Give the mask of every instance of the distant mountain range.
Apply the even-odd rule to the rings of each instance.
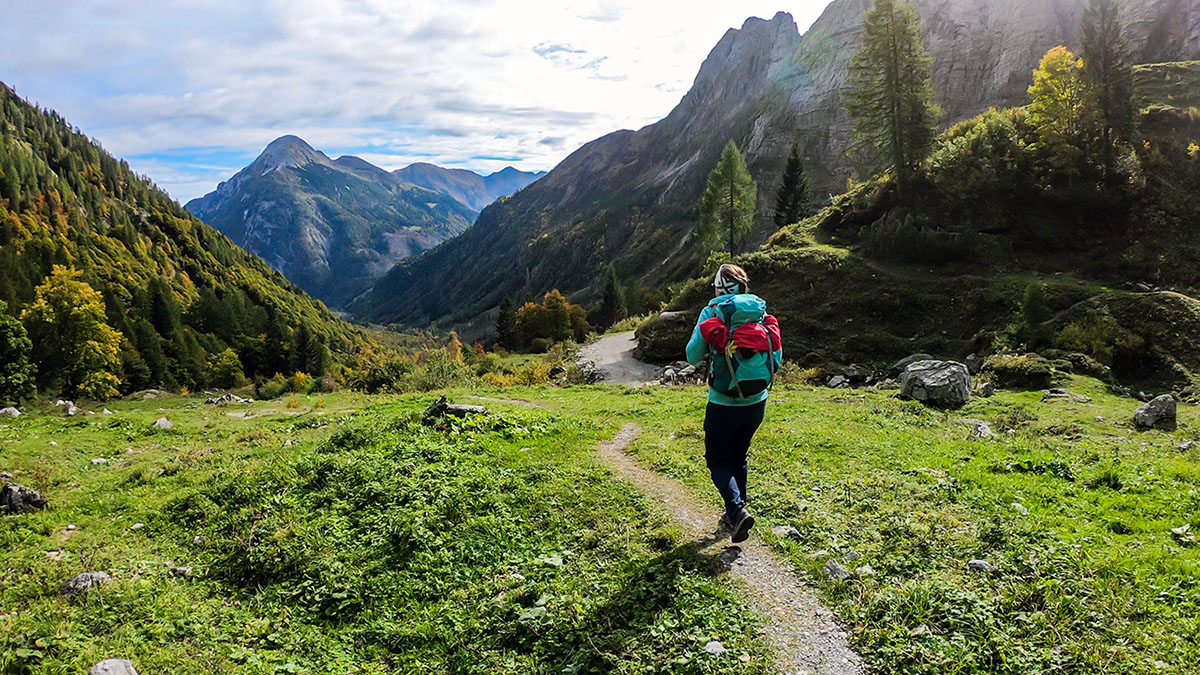
[[[333,160],[296,136],[287,135],[273,141],[255,161],[208,195],[188,202],[187,209],[245,249],[260,256],[304,290],[336,308],[345,305],[400,260],[433,247],[468,228],[485,205],[528,184],[542,175],[510,168],[485,177],[469,171],[445,169],[422,163],[391,173],[358,157],[346,156]]]
[[[780,13],[770,20],[748,19],[740,30],[729,30],[704,61],[690,91],[665,119],[636,131],[618,131],[584,145],[529,188],[484,210],[473,228],[433,251],[397,266],[351,306],[355,315],[375,321],[421,326],[434,322],[449,326],[479,320],[508,294],[520,302],[556,288],[585,303],[598,297],[602,269],[612,261],[620,275],[657,286],[687,278],[699,269],[706,254],[691,238],[706,177],[730,138],[738,143],[759,186],[760,224],[747,246],[759,245],[774,228],[768,214],[792,142],[799,142],[815,200],[843,190],[851,170],[847,150],[852,136],[841,96],[870,0],[836,0],[803,36],[790,14]],[[1078,49],[1080,20],[1086,0],[915,0],[933,63],[934,83],[947,124],[976,115],[990,107],[1026,104],[1031,73],[1047,50],[1061,43]],[[1138,63],[1200,59],[1200,4],[1192,0],[1127,0],[1123,5],[1124,23]],[[439,288],[437,295],[424,292],[431,283]]]

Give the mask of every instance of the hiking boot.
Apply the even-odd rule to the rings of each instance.
[[[731,541],[734,543],[739,543],[748,539],[750,531],[755,523],[755,519],[744,506],[739,511],[733,524]]]

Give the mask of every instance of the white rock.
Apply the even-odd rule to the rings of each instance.
[[[874,570],[869,564],[865,564],[855,569],[854,574],[861,578],[873,577],[875,574]]]
[[[154,422],[153,426],[159,429],[168,430],[173,429],[174,425],[169,419],[165,417],[161,417]]]
[[[106,416],[113,415],[113,412],[106,408],[104,408],[101,414]]]
[[[705,652],[711,655],[719,655],[728,652],[721,642],[717,641],[710,641],[705,646]]]
[[[107,659],[98,663],[89,671],[89,675],[139,675],[131,661],[124,659]]]
[[[979,559],[975,559],[968,562],[968,567],[973,570],[981,572],[988,572],[995,569],[994,565],[987,561]]]
[[[94,466],[107,464],[107,459],[102,457],[98,458],[93,458],[90,463]]]
[[[1022,504],[1018,502],[1013,502],[1010,506],[1016,511],[1022,515],[1028,515],[1030,510]]]
[[[13,407],[7,407],[0,410],[0,418],[17,418],[22,414],[17,408]]]
[[[132,525],[130,529],[134,531],[140,530],[141,529],[145,527],[144,523],[138,522],[137,522]]]

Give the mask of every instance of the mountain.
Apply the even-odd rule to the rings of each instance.
[[[415,325],[477,321],[506,295],[525,300],[556,287],[584,302],[598,295],[601,268],[613,261],[620,275],[658,286],[690,276],[704,260],[690,239],[706,177],[729,138],[738,142],[759,185],[762,225],[748,244],[761,243],[772,228],[767,215],[792,141],[799,141],[815,197],[842,190],[851,169],[846,151],[851,133],[840,96],[869,0],[836,0],[803,37],[790,15],[782,12],[770,20],[748,19],[741,29],[728,31],[705,60],[690,91],[664,120],[637,131],[618,131],[585,145],[547,175],[512,197],[487,207],[471,230],[432,251],[396,267],[352,306],[355,313],[374,320]],[[948,124],[995,106],[1024,105],[1032,71],[1045,51],[1060,43],[1078,47],[1078,27],[1085,0],[916,0],[934,65],[935,86]],[[1139,61],[1200,59],[1200,5],[1190,0],[1129,0],[1124,18]],[[441,289],[436,296],[423,292],[431,282]]]
[[[262,257],[301,288],[337,308],[365,290],[397,261],[431,248],[471,226],[477,211],[442,193],[405,182],[355,156],[331,160],[298,137],[288,135],[273,141],[254,162],[206,196],[190,201],[185,208],[232,239],[239,246]]]
[[[237,359],[224,362],[251,377],[305,371],[318,375],[355,362],[355,354],[376,344],[360,330],[342,321],[263,262],[184,210],[179,204],[53,112],[34,107],[0,83],[0,299],[14,316],[35,302],[35,289],[58,265],[78,272],[80,278],[103,296],[106,324],[122,333],[119,376],[123,392],[153,386],[205,386],[210,384],[210,358],[233,348]],[[259,168],[276,171],[320,159],[300,144],[279,144],[266,154]],[[44,362],[39,369],[44,374],[65,364]]]
[[[476,211],[481,211],[487,206],[501,197],[517,192],[542,176],[546,172],[526,172],[510,167],[484,177],[472,171],[460,169],[448,169],[425,163],[416,163],[392,173],[400,180],[447,195]]]

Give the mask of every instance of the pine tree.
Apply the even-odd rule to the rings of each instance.
[[[798,145],[793,143],[780,188],[777,194],[774,221],[777,227],[781,227],[798,222],[810,213],[811,207],[807,194],[808,188],[807,181],[799,151]]]
[[[601,303],[599,309],[599,324],[607,328],[627,317],[627,305],[625,293],[617,275],[614,265],[610,263],[607,268],[605,284]]]
[[[1131,138],[1134,130],[1133,75],[1130,52],[1120,21],[1120,9],[1116,0],[1092,0],[1084,11],[1082,31],[1084,75],[1092,95],[1101,137],[1106,177],[1113,172],[1115,142]]]
[[[932,62],[924,49],[919,14],[907,0],[876,0],[874,9],[867,12],[862,33],[862,45],[851,61],[847,110],[854,127],[854,153],[880,168],[890,165],[894,169],[901,192],[906,192],[918,167],[928,154],[935,137],[940,109],[933,103]]]
[[[497,344],[507,350],[514,350],[519,347],[517,339],[517,319],[515,306],[511,297],[506,295],[500,303],[496,326],[497,338]]]
[[[730,258],[736,253],[736,244],[752,233],[757,209],[757,187],[750,175],[743,157],[736,144],[731,140],[723,149],[719,162],[708,178],[707,186],[701,202],[701,218],[696,230],[696,236],[713,250],[719,250],[723,241],[727,240]]]

